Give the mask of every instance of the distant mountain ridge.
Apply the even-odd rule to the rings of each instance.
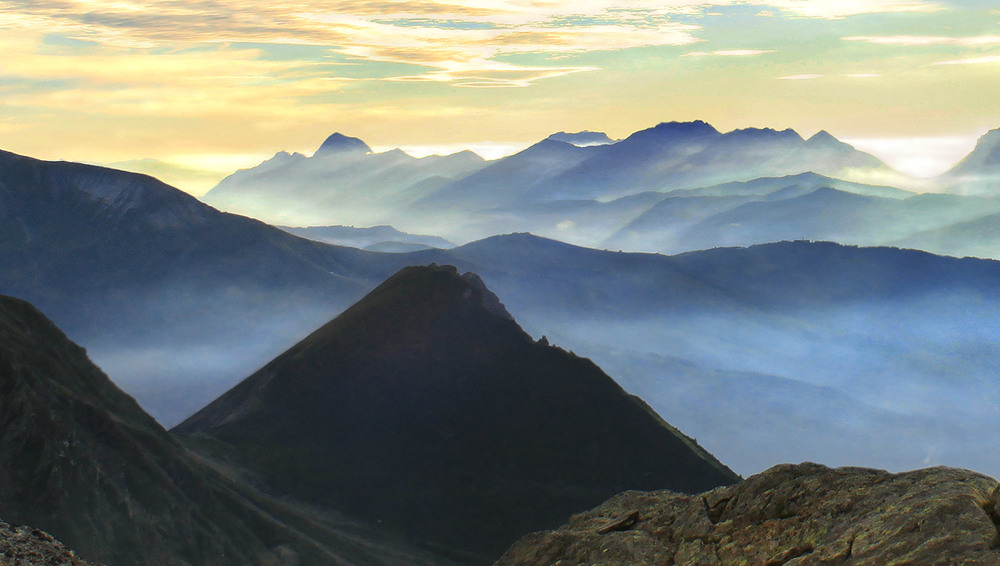
[[[311,157],[281,151],[271,159],[254,168],[241,170],[224,179],[202,198],[205,202],[222,210],[248,215],[273,224],[298,226],[317,225],[365,225],[386,224],[386,210],[398,208],[429,194],[441,185],[482,168],[486,162],[472,151],[464,151],[446,156],[413,157],[398,149],[381,153],[373,153],[369,146],[359,139],[336,133],[328,137]]]
[[[269,163],[231,175],[205,196],[205,201],[220,208],[285,225],[351,224],[360,225],[389,224],[404,231],[436,234],[464,242],[490,235],[474,227],[495,214],[517,215],[517,209],[548,203],[570,203],[583,200],[605,201],[651,192],[703,187],[723,183],[814,172],[832,176],[867,174],[894,174],[886,164],[822,131],[806,141],[794,131],[752,128],[722,133],[703,121],[662,123],[615,142],[600,132],[557,133],[520,152],[494,162],[472,161],[461,154],[415,160],[398,151],[372,155],[362,141],[337,134],[331,137],[339,148],[347,139],[355,150],[322,155],[322,151],[310,158],[279,155],[281,165]]]
[[[372,253],[308,242],[255,221],[220,213],[191,199],[157,195],[175,190],[150,178],[109,170],[11,157],[1,163],[0,292],[19,295],[39,305],[122,386],[165,424],[175,424],[323,324],[405,265],[439,263],[479,273],[529,332],[590,356],[623,384],[740,472],[752,473],[778,461],[814,460],[837,465],[859,462],[897,470],[943,461],[997,475],[1000,469],[992,452],[979,450],[978,431],[998,427],[991,403],[996,403],[993,368],[1000,365],[997,262],[936,257],[920,252],[887,248],[869,249],[806,241],[694,252],[675,257],[591,250],[523,234],[495,237],[451,249],[398,254]],[[888,193],[876,201],[941,225],[962,218],[969,209],[987,213],[992,199],[929,194],[894,200]],[[609,202],[577,202],[580,211],[602,219],[602,230],[615,234],[615,222],[663,199],[657,192]],[[109,183],[134,184],[153,197],[148,204],[135,203],[126,213],[80,189],[106,176]],[[739,187],[735,199],[806,196],[816,190],[807,178],[777,179]],[[176,224],[161,222],[167,217],[188,218]],[[677,206],[677,217],[694,207]],[[714,407],[709,420],[703,406]]]
[[[235,447],[242,462],[265,477],[278,492],[386,522],[440,546],[472,554],[476,563],[495,557],[520,533],[540,528],[623,489],[654,486],[689,492],[737,481],[738,477],[695,443],[665,423],[645,403],[625,393],[594,364],[526,335],[497,298],[474,273],[459,275],[453,266],[406,267],[350,308],[175,429],[178,433],[205,433]]]

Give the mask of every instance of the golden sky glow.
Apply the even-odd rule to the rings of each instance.
[[[200,0],[194,1],[0,0],[0,148],[43,158],[109,162],[148,157],[220,169],[250,164],[279,150],[311,152],[329,134],[337,130],[379,147],[401,146],[422,154],[434,148],[520,148],[555,131],[602,130],[617,138],[662,121],[704,119],[722,130],[751,126],[792,127],[805,136],[821,129],[868,146],[903,167],[925,174],[947,166],[930,139],[952,148],[972,144],[977,136],[1000,125],[1000,9],[986,1],[846,0],[617,0],[321,1]]]

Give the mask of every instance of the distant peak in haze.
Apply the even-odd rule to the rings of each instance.
[[[315,153],[313,157],[324,155],[339,153],[372,153],[371,148],[364,142],[358,138],[351,137],[338,133],[334,133],[327,138]]]
[[[720,132],[711,125],[701,120],[690,122],[662,122],[654,127],[636,132],[629,136],[625,141],[651,141],[655,142],[692,139],[720,136]]]
[[[616,140],[611,139],[605,132],[585,131],[581,131],[576,133],[560,132],[551,135],[546,139],[567,143],[581,147],[613,144]]]
[[[689,122],[679,122],[675,121],[667,122],[661,122],[652,129],[662,133],[668,132],[672,133],[692,135],[719,134],[718,130],[710,124],[701,120],[696,120]]]
[[[780,131],[772,128],[752,128],[737,129],[727,133],[726,136],[731,138],[754,139],[775,139],[779,138],[797,141],[802,141],[801,137],[795,130],[788,128]]]

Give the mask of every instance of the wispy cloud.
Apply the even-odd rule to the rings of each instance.
[[[359,60],[422,65],[428,70],[417,75],[397,77],[406,80],[415,76],[469,86],[468,76],[487,76],[489,84],[517,86],[588,69],[519,65],[528,75],[505,81],[509,68],[499,69],[493,62],[507,55],[534,53],[554,55],[655,46],[681,46],[696,43],[699,26],[678,21],[677,15],[704,13],[710,8],[745,3],[737,0],[667,0],[651,6],[627,0],[581,0],[573,3],[550,0],[426,0],[415,1],[305,0],[275,3],[262,0],[201,0],[196,2],[169,0],[95,2],[91,0],[0,0],[0,28],[31,29],[128,49],[177,48],[194,44],[253,43],[324,46]],[[838,18],[865,13],[937,10],[937,4],[921,0],[751,0],[754,4],[809,18]],[[722,56],[758,55],[767,50],[721,50],[710,53]]]
[[[896,36],[853,36],[841,38],[846,41],[856,41],[882,45],[921,46],[943,45],[962,46],[967,47],[993,45],[1000,44],[1000,35],[989,35],[966,37],[928,36],[900,35]]]
[[[824,74],[797,74],[795,75],[789,75],[787,76],[775,77],[779,80],[811,80],[821,78],[825,76]]]
[[[682,56],[689,57],[714,56],[735,57],[754,56],[776,52],[773,50],[746,49],[737,49],[735,50],[720,50],[708,52],[700,51],[689,52]]]
[[[766,0],[756,0],[753,4],[772,6],[805,17],[832,19],[840,19],[851,16],[866,14],[904,12],[934,12],[945,9],[940,3],[915,0]]]
[[[972,65],[981,64],[1000,63],[1000,56],[984,56],[980,57],[969,58],[941,61],[932,64],[936,66],[953,65]]]
[[[468,87],[468,76],[483,77],[493,85],[523,86],[533,81],[588,69],[519,65],[497,65],[497,57],[528,53],[555,55],[653,46],[686,45],[699,41],[691,34],[701,27],[675,21],[671,15],[684,11],[691,2],[680,2],[666,8],[642,9],[623,1],[595,1],[576,3],[488,0],[474,0],[462,3],[436,2],[363,2],[357,1],[272,3],[260,1],[209,0],[193,3],[170,0],[154,0],[140,5],[130,2],[90,2],[83,0],[0,0],[0,27],[37,30],[123,49],[173,49],[193,45],[235,43],[312,45],[325,47],[344,55],[366,61],[419,65],[428,69],[419,76],[432,81],[451,81]],[[508,82],[502,77],[516,74],[518,69],[525,71]]]

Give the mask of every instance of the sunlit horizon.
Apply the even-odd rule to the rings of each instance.
[[[254,164],[237,156],[264,158],[280,150],[310,152],[334,130],[359,138],[377,149],[399,147],[419,155],[468,148],[495,159],[560,131],[600,130],[617,139],[664,121],[705,120],[721,131],[750,127],[793,128],[805,137],[822,129],[881,158],[903,172],[920,177],[942,170],[981,134],[1000,125],[1000,10],[969,0],[878,0],[869,2],[766,0],[673,0],[652,6],[614,0],[573,3],[497,0],[364,3],[299,0],[288,3],[162,0],[141,3],[38,0],[30,3],[0,0],[0,149],[40,158],[110,163],[148,158],[218,170]]]

